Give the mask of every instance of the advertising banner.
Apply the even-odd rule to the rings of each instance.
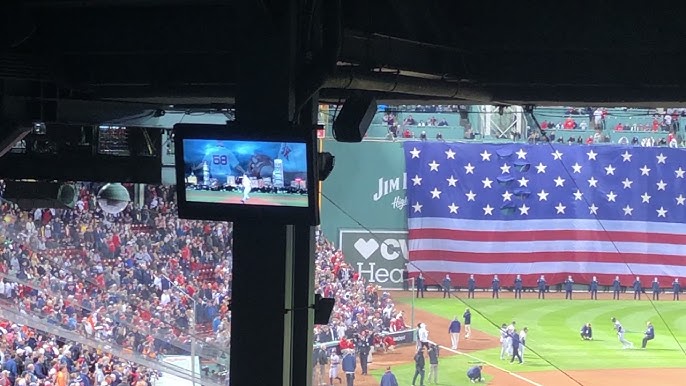
[[[402,288],[403,272],[406,264],[409,260],[409,256],[406,231],[373,230],[359,229],[342,229],[339,233],[338,245],[342,250],[346,260],[357,271],[363,276],[368,283],[378,285],[385,289],[391,289]]]

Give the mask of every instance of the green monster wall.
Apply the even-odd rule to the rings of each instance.
[[[321,228],[326,237],[342,249],[346,259],[355,269],[360,271],[370,283],[375,283],[384,288],[402,288],[402,272],[409,257],[406,234],[406,213],[407,209],[405,168],[401,142],[366,142],[350,144],[340,143],[333,140],[324,140],[323,150],[331,152],[336,158],[335,168],[322,187]]]

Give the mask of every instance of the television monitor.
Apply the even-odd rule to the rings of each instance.
[[[283,132],[272,134],[241,130],[236,123],[228,126],[220,125],[177,124],[174,128],[174,134],[179,214],[181,218],[234,221],[249,220],[268,221],[286,224],[318,225],[317,182],[315,162],[316,158],[316,128],[284,128]]]

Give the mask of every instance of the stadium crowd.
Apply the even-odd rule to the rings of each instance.
[[[181,220],[176,217],[173,187],[146,186],[144,207],[130,205],[116,216],[103,212],[96,202],[97,185],[83,184],[74,210],[38,209],[34,211],[24,211],[3,201],[0,234],[0,301],[24,314],[38,317],[62,329],[107,342],[151,360],[157,360],[159,355],[188,354],[191,340],[199,341],[206,358],[228,353],[230,336],[231,256],[231,224]],[[0,323],[0,360],[2,367],[0,386],[59,386],[124,385],[147,386],[149,378],[160,375],[101,352],[97,352],[65,339],[2,319]],[[227,368],[217,365],[211,370],[218,373]]]
[[[346,368],[348,362],[359,362],[363,375],[367,374],[367,364],[372,362],[373,352],[393,351],[397,344],[390,333],[409,329],[402,311],[397,309],[388,292],[381,292],[380,287],[370,284],[350,265],[346,263],[342,251],[338,249],[318,232],[317,237],[315,272],[315,282],[316,292],[324,297],[331,297],[336,300],[329,325],[314,326],[314,339],[316,346],[313,352],[313,373],[315,385],[332,383],[337,376],[339,362],[344,373],[349,373]]]

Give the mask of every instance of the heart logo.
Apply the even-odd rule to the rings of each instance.
[[[355,249],[361,254],[364,259],[368,259],[379,247],[378,243],[375,239],[365,240],[361,238],[354,243]]]

